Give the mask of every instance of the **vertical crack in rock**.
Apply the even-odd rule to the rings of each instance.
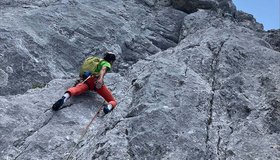
[[[131,143],[130,144],[130,139],[128,135],[128,131],[126,129],[127,133],[126,140],[128,143],[127,149],[127,153],[130,157],[130,159],[135,159],[135,155],[133,151],[133,147]]]
[[[218,137],[217,148],[217,155],[219,160],[220,160],[220,153],[221,149],[220,148],[220,144],[222,139],[220,135],[220,131],[221,127],[219,126],[218,125],[218,129],[217,133]]]
[[[52,115],[48,117],[43,123],[41,127],[39,127],[39,128],[36,132],[43,128],[44,127],[48,124],[49,124],[49,123],[53,117],[54,115],[55,114],[50,114]]]
[[[188,67],[186,67],[184,72],[184,76],[187,77]]]
[[[217,92],[217,87],[218,81],[217,83],[216,75],[218,71],[219,59],[220,53],[223,47],[223,46],[227,40],[227,39],[223,41],[221,41],[219,46],[215,47],[214,45],[214,47],[208,42],[207,41],[207,46],[212,53],[212,61],[210,65],[210,70],[211,68],[210,75],[210,81],[212,93],[211,96],[209,103],[208,113],[207,117],[208,117],[206,124],[206,137],[205,141],[206,145],[206,159],[213,159],[212,154],[211,147],[209,143],[210,139],[210,131],[213,120],[213,110],[215,95],[216,90]],[[219,143],[220,143],[219,139],[218,142]],[[220,154],[218,153],[217,153],[218,155]]]
[[[29,144],[25,146],[27,147],[24,147],[23,151],[22,151],[16,156],[14,160],[17,160],[25,151],[29,146],[31,142],[29,143],[27,143]]]

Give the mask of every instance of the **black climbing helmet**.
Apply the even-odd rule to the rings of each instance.
[[[112,52],[106,52],[103,59],[109,62],[114,62],[116,59],[116,57],[114,53]]]

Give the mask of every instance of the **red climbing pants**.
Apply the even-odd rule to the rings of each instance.
[[[95,88],[95,86],[97,78],[95,77],[91,77],[84,83],[80,83],[75,86],[68,89],[67,92],[70,93],[71,96],[76,96],[86,92],[86,91],[90,90],[95,91],[101,96],[109,103],[114,107],[118,104],[117,103],[110,90],[104,85],[99,89]]]

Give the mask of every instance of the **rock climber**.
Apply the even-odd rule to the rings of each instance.
[[[104,84],[104,77],[107,72],[110,71],[113,64],[116,59],[116,57],[114,53],[110,52],[106,52],[103,59],[97,57],[93,57],[87,58],[83,64],[82,68],[81,66],[80,76],[83,81],[79,83],[73,87],[69,88],[64,94],[61,99],[60,99],[53,104],[52,109],[55,111],[59,110],[59,109],[70,97],[79,95],[89,90],[94,91],[95,91],[106,100],[107,104],[103,107],[103,112],[106,114],[110,112],[116,107],[117,103],[110,90]],[[97,60],[97,62],[96,66],[94,66],[96,62]]]

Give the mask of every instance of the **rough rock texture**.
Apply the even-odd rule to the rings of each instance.
[[[232,14],[232,15],[236,12],[236,8],[232,1],[230,0],[194,0],[196,1],[190,0],[138,0],[143,2],[147,5],[151,7],[158,6],[171,6],[179,10],[183,11],[187,13],[192,13],[197,11],[200,9],[204,9],[217,11],[221,11],[225,13]]]
[[[232,2],[231,0],[195,0],[197,1],[189,0],[170,0],[172,1],[172,5],[173,7],[178,9],[184,11],[188,13],[192,13],[198,11],[198,9],[205,9],[214,10],[216,11],[221,10],[224,12],[231,13],[229,14],[234,14],[236,10],[236,8]]]
[[[0,160],[33,160],[40,159],[44,160],[71,159],[87,160],[94,159],[167,159],[280,159],[280,117],[280,94],[279,90],[280,76],[280,53],[272,48],[277,45],[270,45],[275,41],[268,41],[264,31],[256,32],[256,26],[245,25],[233,17],[227,16],[214,9],[202,10],[189,14],[173,9],[168,5],[157,5],[158,1],[149,6],[143,1],[96,1],[93,5],[91,1],[62,1],[53,2],[45,8],[34,4],[40,1],[2,1],[1,15],[0,34],[1,48],[0,80],[1,90],[0,103]],[[55,112],[48,109],[74,82],[74,76],[80,61],[92,51],[97,51],[98,55],[107,48],[118,52],[118,61],[115,66],[114,73],[107,74],[105,82],[112,91],[118,102],[117,108],[111,113],[103,117],[99,116],[93,123],[84,137],[80,139],[87,125],[102,104],[102,98],[90,92],[70,99],[62,110]],[[11,93],[19,93],[16,89],[38,76],[38,82],[42,83],[40,74],[52,78],[64,78],[51,80],[45,87],[37,86],[23,94],[7,95]],[[13,89],[11,76],[15,76],[18,87]],[[46,27],[47,22],[40,21],[40,17],[56,27]],[[21,9],[23,4],[29,6]],[[92,44],[98,47],[92,49]]]
[[[263,37],[266,41],[270,43],[274,49],[275,50],[279,52],[280,52],[280,29],[276,30],[270,30],[266,32],[265,32]]]
[[[258,31],[263,31],[264,28],[262,24],[258,23],[254,17],[253,16],[253,15],[246,13],[242,11],[237,11],[234,16],[235,16],[236,20],[242,25],[253,30]]]
[[[151,9],[145,5],[139,4],[133,1],[90,1],[86,0],[76,1],[65,1],[60,1],[5,1],[1,3],[0,18],[0,53],[1,63],[0,65],[1,77],[4,83],[0,83],[0,95],[23,93],[28,89],[43,86],[53,78],[58,78],[73,77],[72,73],[76,73],[83,59],[91,54],[95,54],[99,55],[106,50],[111,50],[119,53],[119,63],[117,63],[118,72],[125,73],[127,69],[127,66],[146,56],[154,54],[163,49],[176,46],[178,42],[179,35],[182,19],[187,14],[171,8]],[[38,5],[39,2],[49,5]]]

